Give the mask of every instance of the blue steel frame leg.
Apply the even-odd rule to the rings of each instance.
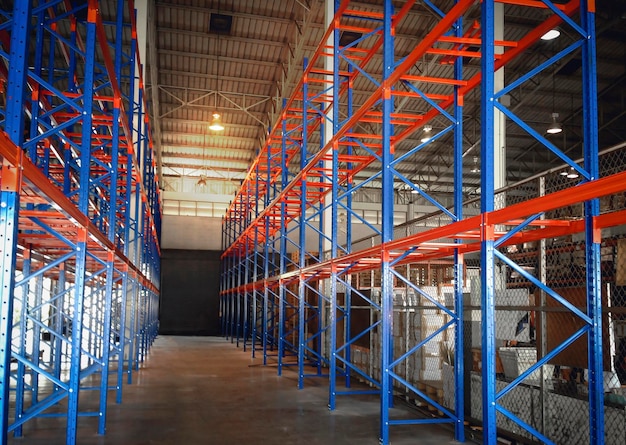
[[[393,276],[388,252],[384,249],[381,260],[381,301],[382,305],[381,324],[381,396],[380,443],[384,445],[389,444],[389,412],[392,405],[393,389],[389,366],[393,359]],[[391,114],[393,110],[393,103],[390,89],[384,89],[382,100],[382,225],[382,232],[381,243],[393,240],[393,192],[393,174],[389,167],[393,160],[392,148],[390,143],[393,133],[393,128],[391,122]],[[395,64],[394,57],[394,45],[392,33],[392,18],[394,10],[391,0],[385,0],[384,5],[383,34],[383,82],[388,78]]]
[[[242,310],[241,309],[241,301],[242,295],[238,292],[234,294],[235,303],[235,327],[236,347],[239,347],[241,327]],[[242,278],[240,269],[241,265],[241,262],[238,262],[237,271],[238,280],[241,284]]]
[[[257,287],[253,291],[253,295],[252,346],[252,358],[256,357],[257,344],[259,333],[259,323],[263,319],[259,320],[259,306],[260,292]],[[255,283],[261,275],[259,269],[259,260],[260,254],[258,245],[259,241],[259,228],[257,224],[254,229],[254,246],[253,250],[254,254],[254,270],[253,275]],[[259,214],[259,184],[261,180],[259,172],[259,163],[257,163],[255,169],[255,215],[255,219]]]
[[[321,333],[323,329],[323,322],[322,317],[325,298],[323,297],[324,287],[324,281],[318,281],[317,286],[317,293],[316,303],[317,332]],[[324,250],[325,239],[324,232],[324,223],[323,212],[321,209],[319,213],[318,232],[318,251],[321,260]],[[317,335],[316,344],[316,350],[321,355],[317,361],[317,374],[322,375],[322,368],[323,342],[322,335]],[[324,120],[322,119],[320,123],[320,128],[319,133],[321,136],[325,134],[324,125]],[[323,137],[320,137],[320,150],[325,145]],[[320,106],[320,113],[323,109],[322,104]],[[324,204],[320,203],[322,208]]]
[[[278,344],[277,359],[278,363],[277,368],[277,372],[278,376],[282,376],[283,361],[285,350],[284,334],[285,330],[285,293],[285,287],[281,280],[279,287],[279,297],[278,302],[279,306],[278,329]],[[282,261],[282,254],[281,256],[281,263]]]
[[[260,293],[258,289],[254,288],[252,291],[252,298],[251,343],[251,354],[252,358],[256,358],[256,354],[259,331],[258,332],[259,324],[259,303]],[[258,226],[254,230],[254,262],[253,266],[254,268],[253,281],[256,282],[259,277],[259,266],[258,262],[259,258],[259,254],[257,246],[258,244]]]
[[[114,252],[110,251],[108,255],[105,296],[104,295],[105,302],[103,322],[103,345],[101,378],[100,397],[99,413],[98,434],[105,434],[109,383],[108,381],[109,375],[109,368],[110,354],[112,346],[111,341],[111,316],[115,268],[114,265]]]
[[[105,302],[103,325],[102,377],[100,389],[100,416],[98,420],[98,434],[104,434],[106,427],[106,415],[109,385],[109,365],[111,352],[115,345],[111,340],[111,314],[113,307],[113,280],[115,273],[115,257],[114,252],[109,252],[107,264],[106,287],[104,298]],[[115,78],[122,79],[122,54],[124,7],[124,1],[118,0],[117,3],[115,49]],[[111,181],[109,193],[111,199],[108,218],[109,222],[108,239],[115,244],[115,231],[117,227],[118,201],[117,195],[118,169],[114,168],[111,172]],[[113,120],[111,144],[111,165],[117,166],[119,161],[120,129],[119,121],[120,117],[120,107],[117,101],[113,105]],[[124,350],[122,348],[117,366],[121,368],[124,362],[122,358]],[[117,399],[121,400],[121,386],[117,386]],[[122,340],[124,333],[120,331],[120,345],[125,344]],[[120,321],[121,326],[125,324]]]
[[[298,389],[304,389],[304,363],[306,355],[306,328],[305,324],[306,316],[306,292],[305,279],[304,275],[300,272],[298,286]],[[300,188],[300,209],[298,243],[297,244],[300,249],[298,269],[302,270],[306,264],[306,215],[307,193],[307,181],[306,176],[302,178]],[[309,97],[308,80],[305,76],[303,80],[302,91],[303,100],[302,107],[302,142],[300,148],[300,165],[301,171],[306,166],[307,160],[308,126],[308,117]],[[303,64],[303,71],[307,71],[308,59],[304,57]]]
[[[30,288],[30,280],[26,280],[21,288],[22,298],[20,312],[19,334],[20,346],[20,356],[25,357],[27,356],[26,344],[27,326],[28,303]],[[15,418],[16,422],[20,420],[24,412],[25,383],[25,366],[22,362],[18,362],[17,371],[15,393]],[[26,249],[23,254],[23,258],[22,273],[24,277],[28,277],[31,272],[31,249]],[[14,431],[14,437],[22,437],[22,425],[19,425]]]
[[[282,375],[283,360],[285,353],[285,342],[286,306],[286,299],[287,293],[286,288],[282,280],[279,281],[279,315],[278,338],[278,376]],[[280,275],[286,272],[287,250],[287,205],[283,200],[280,205],[281,211],[280,250],[279,271]],[[282,122],[283,133],[281,148],[281,190],[287,185],[288,181],[287,156],[287,145],[286,141],[287,129],[287,123],[285,118]],[[286,107],[287,100],[283,98],[283,108]]]
[[[146,290],[142,285],[139,290],[138,299],[138,336],[135,360],[136,370],[138,371],[141,363],[143,363],[145,350],[146,324],[147,314],[147,302],[148,296]]]
[[[249,299],[248,297],[249,293],[246,289],[243,293],[243,312],[242,314],[243,318],[242,322],[243,326],[242,338],[243,342],[243,350],[246,351],[247,349],[247,340],[249,333],[249,329],[248,325],[249,319]],[[244,250],[244,257],[245,261],[243,267],[244,265],[244,283],[246,284],[250,282],[250,277],[249,262],[250,258],[249,247],[249,243],[246,243]]]
[[[11,353],[16,259],[17,253],[17,237],[21,180],[21,165],[13,166],[3,161],[2,168],[2,188],[0,192],[0,249],[2,253],[0,261],[0,285],[2,289],[0,293],[0,443],[6,443],[9,424],[9,404]],[[23,110],[27,85],[28,55],[31,20],[32,0],[14,3],[8,80],[7,85],[5,130],[13,143],[18,147],[22,145],[24,134],[24,115]],[[18,148],[21,157],[23,151]]]
[[[482,359],[483,433],[483,440],[486,445],[495,445],[497,441],[496,405],[495,332],[494,285],[495,281],[494,260],[494,241],[493,226],[487,226],[488,221],[483,221],[481,237],[481,288],[482,299],[481,303],[482,335]],[[494,77],[494,6],[494,0],[484,0],[481,7],[482,23],[481,69],[482,75],[481,106],[481,121],[482,125],[481,146],[481,213],[494,211],[494,183],[493,179],[494,165],[494,131],[495,119],[494,94],[495,90]]]
[[[455,430],[455,439],[460,442],[465,442],[464,420],[465,416],[465,379],[464,358],[465,354],[464,345],[464,317],[463,286],[464,274],[463,266],[464,262],[463,257],[457,250],[454,255],[454,279],[455,311],[456,319],[454,344],[455,344],[454,372],[455,392],[455,413],[456,417]],[[455,118],[454,139],[454,210],[456,221],[462,220],[463,216],[463,176],[463,109],[459,95],[460,87],[455,86],[455,95],[454,114]],[[454,67],[456,80],[463,80],[463,67],[462,58],[458,57],[455,61]],[[455,33],[458,38],[463,37],[463,19],[459,18],[455,26]]]
[[[76,277],[74,295],[74,316],[72,326],[71,354],[68,391],[68,408],[67,429],[66,436],[68,443],[75,443],[77,429],[81,366],[82,350],[82,325],[84,309],[86,251],[88,234],[85,229],[81,229],[77,245],[76,262]]]
[[[65,271],[65,264],[63,263],[59,265],[58,279],[57,281],[56,292],[58,296],[55,300],[56,315],[55,324],[55,329],[57,333],[62,334],[64,333],[65,321],[64,315],[65,311],[66,276]],[[55,337],[54,348],[54,374],[57,379],[60,379],[61,375],[61,369],[63,357],[63,349],[66,347],[60,335]],[[54,390],[59,390],[57,385]]]
[[[2,251],[2,256],[0,274],[0,283],[4,290],[0,294],[1,301],[0,312],[0,398],[0,420],[2,428],[0,432],[0,443],[6,443],[9,424],[9,400],[11,349],[11,338],[13,314],[15,271],[17,248],[17,235],[19,200],[19,192],[10,188],[6,181],[7,177],[6,173],[9,168],[15,170],[12,166],[4,165],[2,173],[3,182],[0,194],[0,247]],[[16,182],[15,187],[20,186]]]
[[[241,328],[241,294],[238,290],[237,293],[233,293],[234,320],[235,338],[236,347],[239,347],[239,343]],[[235,286],[241,286],[243,283],[242,269],[243,265],[242,260],[242,252],[240,247],[235,253],[234,261],[235,261],[234,269],[236,274],[235,281]],[[235,204],[236,221],[241,221],[243,209],[243,205],[237,200]],[[239,231],[235,230],[235,237],[238,237]]]
[[[599,199],[594,199],[585,203],[586,270],[587,302],[588,314],[593,321],[588,337],[590,432],[590,443],[600,444],[604,442],[604,399],[602,317],[601,248],[601,230],[594,227],[595,217],[599,215]],[[587,34],[582,47],[583,92],[584,152],[584,162],[592,180],[599,179],[597,90],[596,69],[595,17],[595,11],[590,10],[590,2],[581,0],[581,24]]]
[[[34,65],[32,71],[37,75],[42,77],[43,53],[43,26],[36,26],[34,30],[35,34],[35,53],[33,59]],[[31,120],[30,123],[30,135],[36,135],[38,131],[40,108],[41,108],[39,99],[40,91],[40,85],[36,84],[33,88],[32,97],[30,101]],[[38,144],[31,144],[27,152],[30,160],[41,168],[43,159],[37,154]],[[42,8],[37,14],[37,23],[43,23],[45,19],[45,12]]]
[[[346,253],[352,253],[352,204],[353,184],[351,178],[346,186],[347,190],[346,205],[347,209],[346,214],[345,230],[346,238]],[[349,285],[346,286],[344,308],[344,325],[345,335],[344,339],[346,344],[351,343],[351,336],[350,332],[351,326],[352,286],[352,274],[345,278]],[[353,88],[349,79],[345,79],[348,86],[347,97],[347,115],[350,116],[353,114]],[[345,388],[351,388],[351,371],[349,366],[344,366],[345,372]],[[349,346],[344,349],[345,359],[346,363],[351,363],[352,358],[351,347]],[[353,155],[353,147],[347,146],[348,155]],[[352,170],[353,165],[351,162],[347,164],[347,170]],[[354,73],[354,68],[351,66],[347,69],[350,74]]]
[[[266,281],[264,288],[264,301],[263,324],[263,364],[267,366],[268,350],[271,346],[272,350],[274,345],[268,345],[269,329],[270,331],[269,321],[269,291]],[[270,217],[268,214],[265,218],[265,237],[264,250],[265,254],[264,269],[264,278],[267,280],[270,276],[270,247],[272,242],[268,235],[270,231]],[[271,168],[271,155],[268,151],[266,167],[266,182],[265,205],[267,207],[271,201],[271,187],[272,187],[270,174]],[[274,319],[273,314],[271,319]]]
[[[269,306],[268,302],[269,296],[269,289],[265,286],[263,297],[262,335],[263,365],[267,365],[268,347],[268,314]]]
[[[43,275],[38,275],[35,280],[34,307],[35,309],[31,311],[31,315],[35,316],[37,320],[42,320],[41,305],[43,297]],[[32,329],[33,340],[32,353],[32,359],[33,363],[36,367],[40,367],[40,363],[41,359],[40,355],[41,351],[41,328],[38,323],[34,323]],[[33,405],[39,401],[39,372],[33,372],[31,378],[31,395]]]
[[[234,343],[235,334],[236,326],[236,305],[235,300],[236,296],[232,289],[229,293],[229,305],[230,309],[229,318],[229,325],[230,323],[229,334],[231,343]],[[237,280],[237,275],[234,268],[236,267],[236,257],[234,256],[232,257],[233,269],[233,279]]]
[[[125,355],[126,345],[126,331],[127,323],[126,325],[128,297],[128,283],[129,279],[128,274],[128,266],[125,266],[122,279],[120,313],[119,333],[118,356],[117,382],[116,385],[116,404],[122,404]]]
[[[130,312],[129,335],[128,360],[127,367],[127,383],[132,385],[132,376],[134,365],[135,348],[137,348],[136,339],[137,313],[137,306],[138,293],[137,289],[138,285],[136,278],[132,278],[130,285]]]

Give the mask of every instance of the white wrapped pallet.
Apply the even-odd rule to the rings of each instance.
[[[424,369],[420,371],[420,381],[441,381],[442,379],[442,370],[440,369],[428,370],[424,370]]]
[[[404,332],[404,312],[394,311],[393,314],[393,324],[392,335],[395,337],[402,337]]]
[[[441,347],[441,343],[444,337],[440,334],[437,335],[423,345],[422,350],[425,355],[439,355]]]
[[[441,327],[445,323],[445,319],[444,315],[440,314],[432,314],[422,314],[421,326],[426,328],[433,327]]]
[[[422,380],[442,380],[442,361],[440,356],[424,356],[422,362],[422,368],[420,374]]]
[[[433,302],[434,301],[438,302],[443,304],[443,299],[439,292],[439,288],[435,286],[421,286],[420,290],[430,298],[425,297],[423,294],[420,295],[421,299],[421,305],[438,309]]]
[[[409,313],[409,325],[411,329],[415,329],[420,328],[422,324],[421,321],[422,312],[418,310],[417,311]]]

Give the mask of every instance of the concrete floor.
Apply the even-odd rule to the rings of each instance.
[[[78,445],[102,445],[113,444],[134,445],[181,444],[251,445],[293,444],[314,445],[345,444],[378,444],[379,403],[377,398],[370,396],[343,396],[338,399],[337,409],[331,413],[327,408],[328,388],[325,380],[308,379],[304,390],[298,390],[295,371],[288,369],[278,378],[275,366],[262,366],[262,359],[251,360],[249,352],[244,352],[222,338],[200,337],[174,337],[160,336],[156,341],[141,371],[134,374],[135,383],[124,387],[124,402],[120,405],[114,404],[114,393],[110,398],[106,436],[97,435],[97,419],[86,417],[79,420]],[[393,445],[416,444],[446,444],[455,443],[451,429],[436,425],[392,426],[391,439]],[[65,419],[41,418],[26,424],[23,439],[10,438],[8,444],[37,445],[65,444]],[[416,416],[405,407],[397,406],[392,414],[393,418]],[[82,392],[81,405],[91,403],[92,392]]]

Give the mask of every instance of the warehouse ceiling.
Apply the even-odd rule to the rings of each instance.
[[[181,215],[186,207],[193,214],[220,216],[238,188],[280,110],[282,99],[290,95],[302,72],[302,60],[313,53],[324,33],[324,4],[318,0],[157,0],[149,13],[146,75],[155,149],[159,154],[159,165],[165,212],[175,207]],[[543,134],[550,123],[553,112],[558,112],[564,131],[551,141],[574,159],[582,155],[581,70],[580,57],[574,54],[536,76],[529,85],[510,96],[511,108],[532,127]],[[626,141],[626,2],[600,0],[596,16],[600,151]],[[509,122],[506,129],[507,181],[512,183],[558,165],[561,161],[547,154],[519,127]],[[450,194],[452,181],[451,161],[443,153],[443,148],[451,145],[451,136],[446,135],[419,152],[403,173],[433,193]],[[466,97],[464,112],[465,191],[469,195],[479,187],[479,174],[472,174],[480,154],[479,88]],[[396,34],[396,51],[398,56],[406,55],[437,22],[437,15],[418,0]],[[539,43],[506,68],[507,83],[555,54],[572,40],[565,29],[558,39]],[[516,39],[545,19],[545,11],[505,5],[505,39]],[[444,75],[451,65],[443,63],[442,56],[429,55],[414,66],[414,73],[431,76]],[[354,98],[356,107],[372,93],[366,82],[356,82]],[[353,9],[381,11],[381,1],[366,0],[350,4]],[[464,61],[464,77],[479,72],[480,62],[476,59]],[[212,131],[208,127],[215,112],[220,113],[224,131]],[[416,132],[397,152],[416,146],[423,134]],[[481,17],[478,3],[471,17],[466,17],[466,27]],[[445,10],[453,2],[446,0],[432,2]],[[445,123],[434,121],[434,130],[443,129]],[[382,55],[371,64],[382,64]],[[439,93],[434,86],[431,94]],[[424,110],[409,110],[418,114]]]

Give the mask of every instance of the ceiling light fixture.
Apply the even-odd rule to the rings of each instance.
[[[557,134],[562,132],[563,130],[561,125],[558,121],[557,123],[557,118],[560,117],[558,113],[554,112],[553,114],[552,112],[552,122],[546,131],[549,134]]]
[[[474,155],[473,160],[474,163],[472,169],[469,171],[472,173],[480,173],[480,169],[478,165],[478,157]]]
[[[221,116],[218,110],[218,96],[220,89],[220,66],[219,62],[220,42],[220,33],[218,30],[217,35],[216,52],[216,81],[215,102],[215,110],[212,114],[212,119],[210,124],[209,129],[213,131],[223,131],[224,127],[221,120]],[[219,1],[218,3],[218,15],[220,10]]]
[[[207,132],[203,130],[202,156],[201,163],[202,163],[201,167],[201,171],[198,179],[196,183],[197,186],[203,187],[207,186],[208,175],[206,173],[207,166],[206,165],[205,153],[207,145]]]
[[[541,38],[541,40],[548,41],[553,40],[560,36],[560,32],[558,29],[554,28],[546,32]]]
[[[213,131],[223,131],[224,127],[221,121],[221,116],[218,112],[214,112],[212,115],[212,119],[210,125],[209,124],[209,129]]]
[[[552,121],[548,128],[547,127],[546,133],[552,135],[561,133],[563,130],[561,124],[557,120],[559,114],[556,110],[556,78],[555,80],[556,70],[552,74],[552,112],[551,117],[552,115]]]
[[[579,175],[577,171],[572,167],[571,166],[569,172],[567,172],[566,177],[569,179],[575,179],[579,177]]]
[[[431,138],[429,134],[432,130],[432,126],[430,125],[425,125],[423,131],[424,133],[422,139],[421,137],[421,142],[423,143],[428,142]]]

